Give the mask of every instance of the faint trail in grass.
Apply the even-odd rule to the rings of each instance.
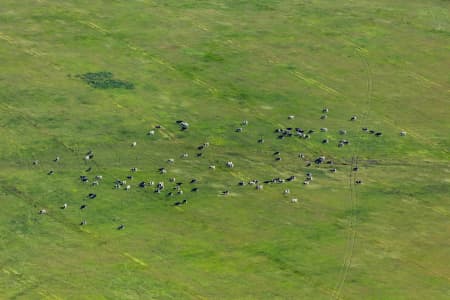
[[[11,299],[22,298],[26,296],[28,292],[33,291],[39,289],[37,293],[43,297],[43,299],[63,299],[58,296],[41,287],[39,281],[36,277],[32,276],[27,276],[24,274],[19,272],[11,267],[2,268],[2,272],[8,276],[13,277],[16,284],[20,284],[21,288],[22,289],[9,298]]]
[[[435,271],[421,264],[419,261],[410,259],[404,259],[400,257],[395,257],[395,260],[398,260],[405,264],[413,265],[418,268],[422,269],[431,276],[433,276],[450,282],[450,275]],[[387,241],[377,239],[377,240],[374,241],[379,244],[384,251],[382,247],[389,248],[392,246],[385,242]],[[374,240],[374,236],[369,236],[362,233],[360,233],[359,236],[368,240]]]
[[[9,114],[14,114],[16,118],[21,119],[30,124],[35,128],[41,131],[40,132],[40,133],[46,136],[50,137],[63,146],[64,148],[73,153],[77,153],[79,149],[76,149],[68,145],[57,136],[49,133],[46,129],[38,125],[40,124],[34,120],[33,116],[29,114],[29,113],[7,104],[0,105],[0,109],[4,109],[2,110]]]
[[[397,128],[399,134],[401,130],[403,130],[407,131],[407,134],[412,137],[424,144],[428,146],[426,147],[431,147],[436,148],[434,147],[438,144],[435,142],[430,138],[424,137],[426,136],[421,135],[414,130],[406,128],[407,127],[400,127],[393,121],[392,120],[385,117],[385,118],[382,119],[384,124],[385,123],[390,125],[394,128]]]
[[[83,234],[88,237],[92,240],[96,241],[97,246],[101,247],[113,256],[120,257],[115,250],[106,245],[108,241],[102,238],[97,234],[88,229],[74,224],[70,225],[70,222],[63,216],[57,216],[50,213],[44,216],[50,219],[55,222],[61,225],[65,229],[63,230],[68,230],[74,233]],[[37,214],[38,208],[38,202],[33,199],[32,197],[28,196],[25,192],[21,191],[14,186],[8,184],[4,182],[0,181],[0,190],[7,192],[7,193],[25,201],[32,207]],[[142,260],[132,256],[136,259],[142,262]],[[144,266],[143,264],[140,265]],[[80,214],[81,217],[81,211]]]
[[[358,166],[358,152],[361,141],[362,140],[357,138],[352,157],[352,163],[349,172],[349,187],[350,191],[351,213],[349,224],[349,229],[347,239],[347,243],[343,265],[339,276],[339,280],[334,290],[333,297],[335,299],[341,298],[341,294],[352,263],[353,256],[358,233],[356,229],[358,220],[355,212],[359,205],[359,201],[357,193],[355,189],[355,172],[352,171],[354,167]],[[357,51],[366,69],[367,82],[366,101],[366,109],[362,114],[361,120],[367,120],[369,115],[371,106],[373,83],[371,69],[366,57],[369,51],[361,51],[358,46]]]
[[[45,54],[34,48],[30,48],[25,45],[27,41],[17,39],[0,32],[0,40],[4,40],[5,41],[11,45],[16,46],[19,50],[32,56],[39,57],[44,56]]]
[[[129,49],[138,54],[146,58],[148,58],[155,63],[165,67],[170,70],[175,72],[182,73],[168,61],[157,55],[149,52],[149,51],[139,46],[135,43],[130,41],[125,41],[126,45]],[[210,94],[214,95],[218,94],[219,90],[212,85],[208,83],[195,74],[190,74],[194,78],[190,80],[194,83],[194,84],[206,89]],[[84,25],[100,33],[105,35],[110,33],[111,31],[103,27],[88,20],[78,20],[79,23]],[[204,26],[198,25],[198,27],[205,31],[209,30]]]
[[[335,95],[335,96],[340,95],[340,93],[334,89],[312,78],[308,77],[302,73],[298,71],[292,71],[291,73],[296,77],[301,79],[310,85],[318,88],[330,94]]]
[[[105,34],[109,33],[109,31],[92,22],[80,21],[78,21],[82,24],[86,25],[95,30],[101,33]]]
[[[137,264],[145,267],[149,265],[142,260],[137,258],[126,252],[122,254],[124,255],[124,256],[129,258],[134,262]]]
[[[129,49],[137,53],[146,58],[148,58],[155,63],[165,67],[170,70],[182,73],[175,67],[171,63],[156,55],[151,53],[132,42],[128,41],[126,45]],[[0,32],[0,40],[3,40],[14,46],[21,51],[29,55],[36,57],[40,57],[46,55],[38,50],[38,49],[26,47],[23,45],[24,43],[12,37]],[[196,75],[194,74],[190,74],[194,78],[190,80],[194,83],[194,84],[207,90],[210,94],[215,96],[218,94],[219,90]],[[103,27],[95,23],[88,20],[78,20],[79,23],[92,29],[104,35],[109,35],[111,31]],[[46,60],[47,64],[53,68],[59,71],[62,69],[58,64],[50,61]]]
[[[424,83],[430,86],[440,88],[446,88],[441,84],[436,82],[424,76],[414,72],[409,72],[408,74],[412,77],[420,82]],[[441,100],[446,100],[448,103],[449,99],[448,98],[444,98]],[[450,92],[449,88],[445,91]]]
[[[132,255],[128,253],[121,255],[114,249],[110,248],[108,245],[108,241],[104,239],[99,235],[88,228],[78,226],[74,224],[70,225],[66,218],[62,217],[57,217],[49,213],[44,217],[50,219],[59,224],[66,230],[76,233],[83,234],[84,237],[88,237],[92,241],[96,241],[97,247],[100,247],[108,253],[112,255],[117,258],[124,256],[130,259],[134,262],[143,267],[147,270],[148,264],[143,260]],[[20,199],[22,199],[31,204],[31,205],[36,213],[38,208],[37,201],[30,197],[25,193],[19,190],[15,187],[10,185],[6,185],[0,180],[0,189],[9,193]],[[43,297],[47,297],[47,299],[62,299],[57,296],[52,294],[45,290],[41,290],[41,294]],[[34,283],[35,285],[34,289],[41,289],[38,281],[34,280],[27,280],[23,279],[22,281],[25,283]],[[4,268],[4,273],[8,272],[12,268]],[[82,269],[87,278],[89,275],[86,270]],[[190,288],[183,287],[187,290]],[[23,294],[23,291],[19,292]],[[194,291],[189,291],[192,293]]]

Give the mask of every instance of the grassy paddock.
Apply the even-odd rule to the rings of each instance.
[[[52,1],[3,1],[0,13],[0,123],[0,197],[2,201],[0,238],[0,296],[7,299],[447,299],[449,295],[449,205],[449,121],[450,61],[448,41],[450,26],[448,1],[241,1]],[[185,195],[171,197],[136,187],[141,180],[168,181],[169,176],[184,182]],[[309,141],[293,138],[278,140],[273,130],[279,127],[299,127],[316,130]],[[253,186],[237,187],[238,180],[284,178],[295,174],[298,180],[281,185],[267,185],[259,192]],[[336,162],[337,174],[330,174],[328,165],[307,167],[297,156],[301,151],[309,161],[322,154]],[[138,167],[129,192],[113,189],[113,180],[127,176],[131,167]],[[103,175],[103,182],[97,187],[80,184],[79,175]],[[211,143],[201,158],[196,158],[197,146],[207,141]],[[191,128],[181,133],[174,121],[187,120]],[[380,138],[360,131],[363,126],[384,133]],[[314,180],[308,187],[301,184],[306,173],[313,172]],[[351,175],[352,158],[358,157],[360,171]],[[198,179],[199,192],[191,192],[190,178]],[[234,132],[244,118],[250,122],[241,133]],[[93,161],[82,160],[89,148],[95,152]],[[330,108],[327,120],[320,120],[322,107]],[[172,207],[173,202],[188,199],[188,206]],[[156,125],[163,125],[152,137],[145,134]],[[86,83],[79,75],[110,71],[89,77]],[[337,144],[342,137],[351,144],[339,149]],[[276,162],[271,154],[280,150],[282,161]],[[236,167],[230,171],[223,164],[231,159]],[[85,199],[90,191],[98,194],[96,200]],[[170,171],[164,176],[157,169],[164,166]],[[340,128],[348,131],[346,138],[337,134]],[[354,179],[363,179],[364,185],[353,185]],[[220,196],[222,190],[231,190],[231,196]],[[357,122],[349,122],[350,115],[359,115]],[[127,226],[122,232],[115,229],[120,223]],[[41,208],[48,209],[48,215],[38,215]],[[184,151],[190,154],[188,159],[179,158]],[[168,158],[175,158],[175,164],[167,166]],[[282,195],[285,188],[292,190],[289,196]],[[409,134],[403,138],[398,135],[403,129]],[[319,132],[320,127],[328,127],[328,133]],[[87,226],[77,225],[86,218]],[[58,208],[68,202],[66,211]],[[51,161],[60,155],[60,163]],[[261,136],[265,144],[256,143]],[[320,143],[328,137],[330,144]],[[213,163],[217,170],[207,169]],[[299,203],[289,202],[295,196]]]

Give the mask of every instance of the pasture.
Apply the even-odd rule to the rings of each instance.
[[[447,299],[450,295],[449,183],[450,81],[450,2],[441,0],[419,1],[227,0],[205,1],[183,0],[102,1],[2,0],[0,7],[0,139],[0,223],[0,299]],[[316,131],[307,139],[295,135],[281,139],[275,129],[290,127]],[[263,184],[262,191],[249,184],[238,186],[239,181],[283,179],[296,175],[295,181]],[[165,182],[165,189],[158,194],[149,182]],[[180,130],[179,120],[190,123],[188,130]],[[313,162],[321,155],[334,164]],[[303,184],[307,172],[314,176],[310,184]],[[378,137],[361,129],[365,127],[383,134]],[[124,186],[113,188],[117,179],[128,181]],[[175,182],[181,182],[182,196],[174,188]],[[92,185],[96,175],[102,175],[97,186]],[[82,183],[79,176],[87,176],[90,182]],[[234,168],[226,167],[226,161],[233,161]],[[338,148],[341,139],[350,143]],[[188,203],[174,206],[185,198]],[[209,143],[202,151],[196,147]],[[95,156],[86,159],[89,150]]]

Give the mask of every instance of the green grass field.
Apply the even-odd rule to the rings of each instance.
[[[0,299],[450,299],[449,147],[450,143],[450,2],[443,0],[340,1],[308,0],[148,0],[110,1],[2,0],[0,6],[0,202]],[[282,126],[316,130],[309,140],[292,137],[279,140],[273,130]],[[240,180],[284,178],[295,174],[298,180],[282,184],[266,184],[260,192],[253,186],[237,186]],[[96,88],[79,77],[92,72],[112,72],[108,82]],[[165,181],[167,189],[160,194],[137,186],[141,180]],[[183,183],[184,195],[167,196],[170,176]],[[128,182],[132,190],[113,189],[115,179],[125,179],[133,167],[140,168]],[[306,162],[323,155],[335,162],[336,174],[331,174],[329,164],[306,166]],[[99,186],[80,183],[79,175],[104,176]],[[380,138],[361,131],[362,126],[384,133]],[[181,132],[175,120],[189,121],[190,129]],[[197,146],[210,142],[202,157],[197,157]],[[309,186],[302,183],[307,172],[313,173],[314,180]],[[250,121],[241,133],[234,132],[243,119]],[[91,148],[96,156],[90,162],[83,159]],[[336,144],[343,137],[351,142],[340,149]],[[328,119],[320,119],[324,106],[329,108]],[[274,161],[273,151],[281,151],[282,161]],[[188,199],[187,205],[174,207],[173,202]],[[236,165],[232,170],[224,166],[229,159]],[[98,198],[86,200],[87,193],[96,193]],[[345,137],[338,135],[340,128],[349,131]],[[158,174],[159,167],[167,167],[167,174]],[[146,134],[158,124],[154,137]],[[359,117],[354,123],[348,120],[353,114]],[[298,158],[299,152],[306,154],[305,161]],[[360,171],[350,171],[357,162]],[[188,184],[192,178],[198,179],[198,184]],[[354,185],[356,179],[364,180],[362,185]],[[200,191],[189,192],[196,185]],[[219,195],[229,189],[229,196]]]

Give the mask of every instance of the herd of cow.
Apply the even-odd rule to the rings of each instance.
[[[136,185],[140,188],[153,188],[155,193],[162,193],[166,192],[167,196],[183,195],[183,182],[177,182],[175,178],[169,176],[168,181],[174,185],[168,189],[164,181],[157,182],[151,181],[141,181]],[[288,127],[286,128],[278,128],[273,131],[280,140],[287,138],[292,138],[309,139],[316,130],[310,129],[306,130],[298,127]],[[277,177],[261,181],[255,179],[248,181],[238,181],[237,186],[253,185],[256,190],[262,190],[264,185],[279,184],[296,180],[296,176],[292,175],[286,178]],[[310,167],[314,164],[318,165],[322,164],[326,164],[330,165],[329,171],[333,174],[337,172],[332,160],[327,160],[325,156],[319,156],[311,161],[306,161],[306,167]],[[125,179],[118,179],[113,182],[113,189],[130,191],[133,186],[126,181],[132,179],[133,175],[128,174]],[[103,179],[103,175],[97,175],[92,177],[92,183],[87,175],[81,175],[79,178],[82,184],[99,185]],[[188,130],[190,126],[188,122],[177,120],[176,123],[181,131]],[[196,156],[201,157],[203,153],[202,151],[209,147],[209,141],[197,146],[198,152]],[[193,178],[187,183],[191,186],[190,192],[198,192],[197,179]],[[313,180],[313,173],[307,172],[303,181],[303,185],[309,185]],[[375,136],[381,137],[383,133],[363,127],[362,131]],[[241,127],[236,128],[235,133],[243,132],[244,127],[248,126],[249,122],[245,120],[240,123]],[[89,161],[94,159],[94,152],[91,150],[84,155],[84,160]],[[182,200],[174,202],[172,206],[185,206],[188,202],[187,198]],[[351,143],[346,139],[342,138],[336,146],[343,147]],[[322,110],[321,119],[327,119],[329,110],[327,107]],[[159,124],[158,126],[146,133],[151,136],[155,135],[156,131],[162,128]],[[276,151],[272,154],[276,161],[281,161],[280,151]],[[234,163],[231,161],[226,161],[223,165],[227,168],[234,168]],[[90,193],[85,197],[88,199],[93,199],[97,197],[97,193]],[[167,170],[164,166],[158,169],[159,174],[166,174]],[[347,130],[341,129],[337,132],[343,137],[347,134]],[[38,213],[44,215],[48,213],[47,208],[42,208]],[[219,194],[226,196],[230,194],[230,190],[224,190]],[[70,206],[66,202],[60,206],[60,209],[66,209]],[[121,224],[116,227],[117,231],[125,228],[125,224]],[[138,171],[137,166],[130,168],[131,174]],[[189,156],[188,153],[183,153],[180,157],[186,160]],[[171,158],[167,160],[168,165],[175,163],[175,159]],[[283,192],[284,195],[290,195],[290,189],[286,188]],[[83,210],[87,208],[87,204],[82,204],[78,209]],[[357,120],[357,116],[353,115],[349,120],[353,122]],[[305,160],[305,154],[299,153],[299,159]],[[318,131],[323,132],[328,132],[328,128],[323,127]],[[87,224],[87,220],[82,220],[79,226],[83,226]],[[55,174],[54,170],[49,170],[47,174],[50,176]],[[60,158],[58,155],[53,161],[57,164],[60,160]],[[358,171],[358,166],[352,166],[352,172]],[[137,142],[132,142],[129,147],[137,147]],[[262,137],[256,141],[261,144],[265,142]],[[298,198],[292,198],[290,202],[294,203],[298,202]],[[353,183],[358,184],[362,184],[362,180],[358,179]],[[327,138],[321,141],[324,145],[329,142]],[[296,116],[290,115],[287,120],[293,120]],[[216,165],[209,165],[209,169],[214,170]],[[402,131],[399,136],[406,136],[406,132]],[[38,165],[39,161],[35,160],[32,165]],[[89,172],[93,169],[90,167],[85,171]]]

